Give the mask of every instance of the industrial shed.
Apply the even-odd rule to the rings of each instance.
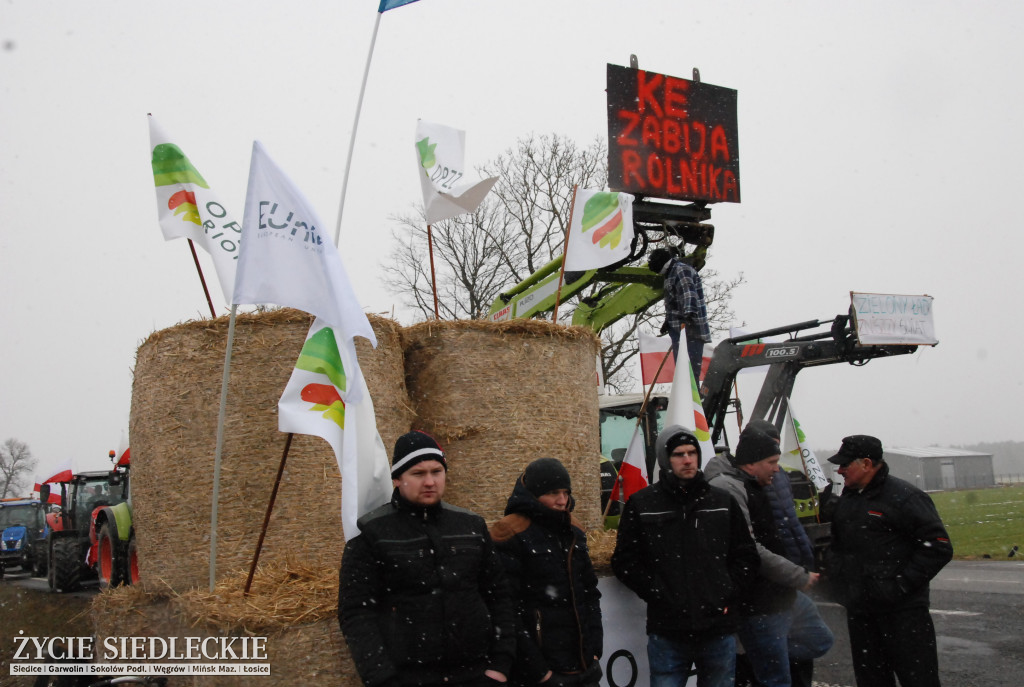
[[[926,447],[922,448],[898,448],[884,450],[884,459],[890,466],[891,473],[910,482],[923,490],[932,491],[986,487],[995,485],[992,454],[976,452],[957,448]]]

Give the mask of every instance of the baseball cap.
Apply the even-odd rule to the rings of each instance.
[[[878,438],[867,435],[852,435],[844,438],[841,447],[837,453],[829,458],[828,461],[841,467],[859,458],[869,458],[874,462],[880,462],[883,457],[883,448],[881,442]]]

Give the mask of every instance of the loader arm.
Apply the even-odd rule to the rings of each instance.
[[[717,444],[723,432],[734,380],[741,370],[765,365],[769,366],[750,419],[766,419],[780,427],[785,413],[784,399],[788,399],[792,391],[796,375],[805,368],[838,363],[862,365],[874,359],[913,353],[918,349],[916,345],[860,345],[851,327],[849,316],[840,315],[831,320],[813,320],[727,339],[717,345],[702,384],[703,408],[711,430],[712,442]],[[760,343],[761,339],[789,334],[789,340],[776,343]],[[826,325],[830,326],[827,330],[810,331]]]

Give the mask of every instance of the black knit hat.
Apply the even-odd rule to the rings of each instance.
[[[773,456],[782,454],[779,443],[772,437],[763,431],[749,425],[741,432],[736,449],[735,456],[733,461],[735,465],[742,465],[755,463]]]
[[[396,442],[392,461],[391,478],[397,478],[405,471],[417,463],[427,460],[435,460],[440,462],[447,471],[445,456],[438,442],[431,436],[421,431],[413,430],[401,436]]]
[[[552,458],[540,458],[530,463],[524,471],[521,478],[524,485],[534,497],[539,497],[550,492],[561,489],[571,490],[571,479],[568,471],[559,460]]]
[[[777,427],[769,421],[762,419],[752,419],[747,425],[747,427],[759,430],[777,441],[781,439],[780,433]]]
[[[665,445],[665,449],[666,463],[670,460],[673,450],[679,446],[687,444],[693,445],[696,449],[698,461],[697,466],[701,469],[703,461],[701,447],[698,439],[691,433],[687,431],[680,431],[667,438]],[[670,462],[668,466],[661,466],[671,472]]]

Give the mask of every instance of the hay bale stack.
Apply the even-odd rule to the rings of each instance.
[[[600,342],[590,329],[567,327],[534,320],[515,320],[496,323],[480,321],[425,322],[404,330],[408,395],[418,415],[413,426],[434,435],[446,449],[450,468],[445,500],[477,512],[490,522],[500,518],[516,477],[531,460],[541,457],[555,457],[565,463],[573,479],[577,517],[590,529],[600,524],[598,402],[594,368]]]
[[[130,427],[132,450],[132,495],[141,580],[148,590],[168,587],[177,591],[208,584],[213,468],[228,319],[224,318],[186,323],[154,333],[139,347],[134,377]],[[226,414],[218,512],[217,575],[249,568],[287,436],[277,431],[277,404],[313,319],[303,312],[287,309],[237,317]],[[308,560],[336,567],[344,544],[340,519],[340,476],[332,449],[319,437],[296,435],[291,444],[286,468],[260,559],[270,564],[298,551]],[[360,350],[361,362],[374,403],[395,413],[380,426],[396,436],[407,430],[410,414],[401,375],[401,336],[395,324],[373,317],[379,348]]]
[[[176,638],[177,647],[186,647],[186,637],[266,637],[267,661],[239,661],[271,664],[271,675],[256,678],[259,685],[330,684],[345,687],[360,687],[361,683],[339,628],[336,614],[337,569],[318,568],[287,561],[274,570],[261,569],[254,579],[251,596],[242,597],[245,574],[228,575],[219,582],[213,594],[197,589],[178,595],[146,593],[137,587],[121,587],[105,591],[94,599],[91,611],[97,646],[103,647],[105,638],[139,637]],[[204,675],[171,677],[171,686],[235,687],[254,683],[253,676]]]

